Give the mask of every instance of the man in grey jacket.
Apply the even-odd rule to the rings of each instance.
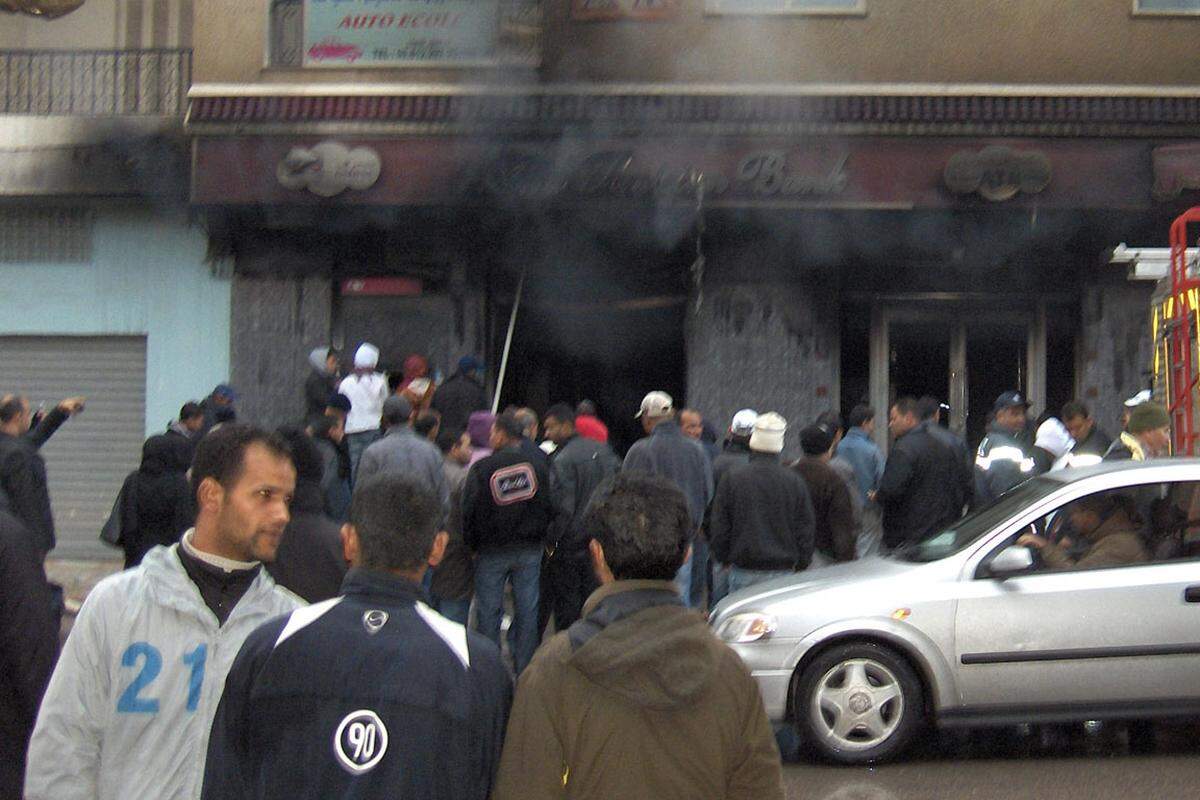
[[[355,481],[364,481],[383,472],[401,474],[418,483],[439,498],[443,511],[439,525],[444,527],[450,511],[450,492],[443,466],[443,458],[437,447],[426,439],[415,434],[409,424],[412,408],[410,402],[402,396],[393,395],[384,402],[382,416],[387,432],[383,438],[369,445],[363,453],[355,477]]]
[[[684,436],[676,419],[671,396],[660,390],[646,394],[636,418],[640,419],[647,436],[633,445],[627,454],[622,471],[637,471],[663,477],[674,483],[686,496],[694,536],[699,530],[714,492],[711,463],[699,442]],[[676,582],[687,604],[690,587],[692,561],[689,556],[676,575]]]

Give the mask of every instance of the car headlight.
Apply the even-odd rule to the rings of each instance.
[[[717,636],[722,640],[728,643],[748,643],[758,641],[771,635],[777,629],[777,620],[773,615],[757,612],[734,614],[720,624],[716,632]]]

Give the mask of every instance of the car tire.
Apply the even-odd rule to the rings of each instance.
[[[870,642],[854,642],[835,646],[817,656],[804,670],[796,684],[793,705],[794,722],[804,744],[815,756],[835,763],[847,765],[871,764],[891,759],[903,751],[923,726],[925,716],[922,683],[906,659],[888,647]]]

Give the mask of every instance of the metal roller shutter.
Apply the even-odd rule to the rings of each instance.
[[[63,425],[42,450],[47,466],[51,503],[56,525],[57,546],[52,556],[62,558],[114,557],[118,552],[100,543],[97,537],[126,475],[138,466],[144,434],[146,367],[146,340],[144,336],[1,336],[0,341],[0,394],[15,392],[28,397],[34,410],[43,402],[48,410],[63,397],[86,396],[86,410]]]

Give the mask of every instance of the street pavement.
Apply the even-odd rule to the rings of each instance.
[[[1084,730],[1083,726],[1023,729],[1008,728],[932,736],[911,755],[893,763],[871,768],[845,768],[804,762],[785,764],[784,775],[787,798],[797,800],[1020,800],[1035,798],[1106,800],[1171,800],[1196,797],[1200,791],[1200,721],[1156,725],[1155,745],[1148,754],[1132,753],[1123,724],[1109,724]]]

